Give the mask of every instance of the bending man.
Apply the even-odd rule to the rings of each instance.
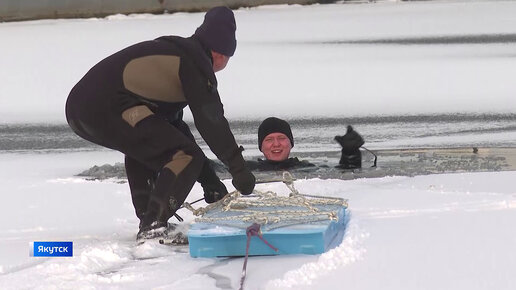
[[[225,7],[216,7],[207,12],[203,22],[191,37],[165,36],[133,45],[106,58],[94,66],[72,89],[66,104],[66,114],[69,125],[79,136],[94,143],[122,152],[125,156],[125,164],[134,207],[141,225],[136,239],[153,238],[166,232],[167,222],[185,200],[196,180],[200,182],[206,192],[217,193],[226,189],[209,166],[205,156],[195,141],[186,123],[182,119],[184,107],[189,106],[197,129],[212,151],[228,168],[233,178],[233,186],[243,194],[249,194],[254,190],[255,178],[247,168],[224,115],[223,108],[217,89],[217,80],[214,73],[223,70],[236,49],[235,29],[236,25],[233,12]]]

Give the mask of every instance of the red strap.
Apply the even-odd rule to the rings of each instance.
[[[250,242],[252,236],[257,236],[268,246],[276,252],[279,250],[273,246],[268,242],[264,239],[260,231],[260,225],[256,223],[254,223],[246,229],[247,240],[246,251],[242,273],[240,286],[240,290],[243,290],[243,286],[245,281],[246,275],[246,270],[249,253]]]

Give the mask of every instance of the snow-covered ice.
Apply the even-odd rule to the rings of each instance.
[[[513,250],[516,239],[516,232],[512,230],[516,212],[516,191],[513,185],[516,172],[495,172],[491,173],[471,173],[351,180],[298,180],[295,184],[299,192],[348,198],[351,217],[342,245],[319,256],[304,255],[249,258],[246,289],[335,289],[345,285],[351,289],[487,289],[512,289],[516,284],[513,270],[516,265],[516,254]],[[238,288],[243,258],[222,259],[190,258],[186,248],[172,248],[158,244],[137,246],[134,241],[138,222],[133,212],[127,184],[107,181],[99,182],[86,181],[73,175],[82,169],[101,161],[121,159],[117,152],[90,152],[31,154],[5,153],[0,155],[2,167],[0,174],[4,189],[0,211],[3,217],[0,223],[0,283],[3,289],[153,288],[170,289],[214,289],[227,287]],[[65,240],[74,242],[74,258],[29,258],[29,242],[41,240]],[[287,189],[282,183],[258,184],[257,189],[288,193]],[[201,196],[203,190],[196,184],[188,200],[194,200]],[[189,222],[193,218],[187,210],[179,212]],[[228,190],[232,188],[230,181],[224,180]]]
[[[516,28],[516,4],[512,1],[427,1],[418,3],[396,2],[384,2],[372,4],[345,4],[302,6],[272,6],[236,10],[238,44],[236,53],[225,70],[218,74],[219,88],[227,116],[231,118],[261,118],[273,115],[286,117],[321,116],[344,116],[474,112],[515,113],[516,103],[514,96],[516,85],[512,76],[516,75],[516,60],[514,52]],[[40,121],[63,122],[65,98],[73,86],[91,66],[108,55],[137,42],[171,34],[189,36],[202,21],[203,13],[180,13],[171,15],[121,16],[102,19],[46,20],[0,24],[1,49],[0,69],[0,122],[36,122]],[[420,37],[467,37],[478,39],[480,43],[472,44],[464,40],[449,44],[439,43],[418,45],[347,43],[361,40],[410,39]]]
[[[221,96],[229,119],[274,115],[297,117],[392,115],[444,113],[516,113],[515,83],[516,67],[516,1],[428,1],[411,3],[390,1],[381,3],[343,4],[303,6],[271,6],[236,10],[239,43],[237,53],[226,70],[219,74]],[[338,180],[309,179],[295,181],[300,192],[348,198],[351,217],[342,245],[321,255],[250,257],[245,289],[516,289],[516,283],[516,232],[513,227],[516,216],[516,171],[433,175],[410,177],[392,176],[374,179]],[[121,154],[106,150],[0,151],[0,289],[238,289],[243,258],[190,258],[186,248],[147,244],[136,246],[134,241],[138,225],[131,202],[128,185],[120,180],[90,181],[74,175],[95,165],[112,164],[123,161]],[[48,20],[0,24],[1,49],[0,123],[64,123],[64,103],[69,90],[92,65],[107,55],[133,43],[167,34],[189,35],[202,20],[202,13],[180,13],[169,15],[150,15],[114,16],[102,19]],[[29,258],[29,243],[35,241],[74,241],[74,256],[69,258]],[[511,137],[497,131],[494,124],[493,133],[479,136],[472,130],[466,139],[499,140],[500,144],[514,144]],[[434,44],[382,44],[381,40],[416,41],[422,36],[432,40]],[[406,141],[383,139],[380,131],[377,147],[402,146]],[[282,183],[257,184],[257,189],[288,192]],[[196,183],[188,200],[194,200],[202,196],[202,188]],[[430,136],[417,142],[421,147],[437,141]],[[444,136],[448,143],[463,142],[460,136]],[[438,43],[443,36],[455,39],[455,44]],[[180,214],[189,222],[194,218],[188,211],[181,210]],[[314,144],[302,151],[321,151],[321,145]],[[365,125],[364,132],[375,132],[373,123]],[[479,43],[464,41],[462,36],[469,36]],[[233,188],[230,180],[223,180],[229,189]],[[444,122],[442,128],[458,126]],[[440,128],[427,128],[430,133]]]

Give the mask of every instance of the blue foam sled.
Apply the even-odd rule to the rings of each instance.
[[[342,241],[347,221],[347,211],[345,207],[341,207],[338,212],[338,220],[332,221],[319,222],[315,224],[304,224],[278,228],[268,231],[262,232],[264,239],[279,250],[277,252],[272,249],[256,236],[252,236],[249,251],[249,255],[277,255],[300,254],[320,254],[339,245]],[[247,238],[245,229],[223,226],[207,223],[193,223],[188,231],[189,249],[191,257],[213,257],[244,256],[246,251]]]

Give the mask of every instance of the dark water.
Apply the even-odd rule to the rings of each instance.
[[[62,124],[58,125],[38,124],[9,124],[7,125],[0,125],[0,151],[33,151],[37,150],[41,151],[50,150],[64,150],[87,149],[94,149],[99,147],[81,139],[72,132],[68,125]]]
[[[514,170],[516,163],[516,150],[500,148],[493,152],[493,147],[516,147],[516,114],[466,115],[451,115],[405,116],[393,116],[350,118],[339,118],[293,119],[289,120],[294,133],[295,145],[291,155],[313,163],[318,166],[291,171],[298,178],[329,178],[350,179],[366,177],[377,177],[393,175],[417,175],[449,172]],[[16,152],[41,154],[59,152],[106,150],[76,136],[67,125],[26,124],[24,125],[0,125],[0,153]],[[378,156],[378,167],[372,168],[375,156],[363,149],[363,170],[353,171],[343,171],[335,168],[340,157],[340,146],[333,141],[334,135],[343,135],[349,123],[367,140],[365,146],[375,151]],[[261,120],[229,121],[238,143],[244,146],[246,159],[255,159],[262,156],[257,147],[257,129]],[[85,168],[82,175],[98,179],[113,178],[125,178],[124,164],[99,164],[91,168]],[[281,180],[281,172],[256,172],[259,181]],[[211,159],[216,159],[198,133],[191,125],[199,144]],[[231,178],[219,161],[218,175],[222,178]],[[492,147],[489,151],[476,154],[471,151],[473,147]],[[467,148],[459,152],[435,151],[436,148]],[[416,152],[413,148],[434,148]],[[411,151],[401,151],[397,149],[408,149]],[[391,151],[384,149],[396,149]]]
[[[349,123],[366,139],[366,146],[377,149],[396,148],[441,147],[516,147],[516,114],[497,114],[467,115],[456,114],[453,115],[393,116],[379,116],[352,118],[319,118],[289,119],[295,139],[294,153],[304,155],[319,152],[339,151],[339,147],[333,140],[334,135],[343,135]],[[97,150],[101,148],[80,138],[73,133],[66,124],[51,125],[45,124],[2,124],[0,128],[0,152],[25,151],[53,151]],[[245,147],[247,155],[260,156],[257,146],[257,128],[262,120],[229,120],[237,142]],[[193,132],[202,148],[210,151],[192,124],[190,124]]]
[[[379,44],[386,45],[444,45],[467,44],[509,44],[516,43],[516,34],[512,33],[502,33],[500,34],[483,34],[461,35],[432,36],[420,37],[383,38],[359,40],[344,40],[340,41],[322,42],[325,44],[362,44],[360,45],[366,44],[375,45]]]

